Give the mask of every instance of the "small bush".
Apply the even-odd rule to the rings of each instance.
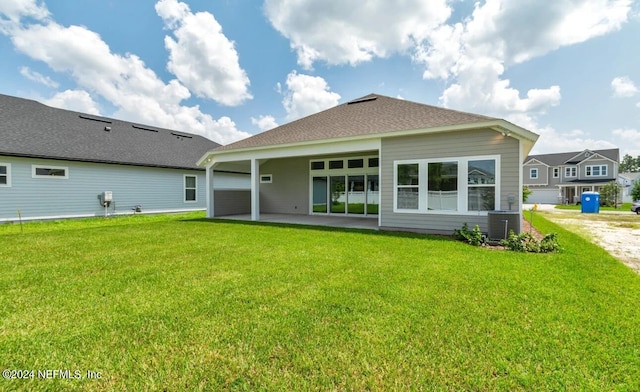
[[[501,241],[501,245],[510,250],[515,251],[523,252],[544,253],[555,252],[560,249],[557,240],[557,234],[553,233],[547,234],[540,242],[530,233],[522,233],[517,235],[512,231],[510,231],[508,238]]]
[[[486,238],[480,230],[479,225],[475,225],[474,229],[470,230],[466,222],[465,222],[461,229],[454,229],[454,236],[455,238],[466,242],[472,245],[476,246],[480,246],[486,244]]]

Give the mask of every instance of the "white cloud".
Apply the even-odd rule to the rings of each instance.
[[[629,154],[635,157],[640,155],[640,130],[633,128],[620,128],[612,131],[613,135],[618,137],[621,141],[620,145],[624,146],[624,150],[621,154]]]
[[[622,77],[617,77],[612,80],[611,85],[612,90],[615,97],[632,97],[636,95],[640,90],[635,85],[633,81],[629,77],[626,76]]]
[[[287,113],[287,120],[290,121],[336,106],[341,98],[339,94],[330,91],[330,87],[322,77],[306,75],[293,71],[287,75],[286,85],[287,87],[283,101],[283,105]]]
[[[252,124],[258,126],[258,128],[262,131],[264,131],[272,129],[278,126],[277,122],[276,122],[274,117],[270,115],[260,115],[257,119],[251,116],[251,120]]]
[[[54,107],[80,112],[97,115],[100,115],[100,111],[97,103],[92,98],[88,92],[81,90],[66,90],[56,94],[51,98],[42,100],[42,103]]]
[[[14,45],[15,49],[36,60],[44,62],[54,71],[68,73],[78,86],[78,90],[89,91],[102,97],[118,108],[115,116],[132,121],[200,134],[222,144],[229,143],[250,136],[247,132],[239,131],[233,121],[225,116],[217,120],[202,112],[198,106],[185,106],[180,103],[191,96],[189,90],[177,80],[172,80],[167,83],[163,82],[138,56],[131,54],[123,55],[112,53],[109,47],[98,34],[81,26],[64,27],[49,19],[38,24],[30,24],[25,22],[13,23],[9,29],[2,32],[9,35]],[[77,102],[82,102],[82,98],[76,93],[68,98],[74,97]]]
[[[609,140],[594,138],[588,134],[581,130],[573,130],[566,132],[560,132],[550,126],[542,127],[538,127],[534,124],[527,128],[539,134],[540,136],[533,149],[531,154],[564,152],[571,151],[580,151],[586,149],[607,149],[618,148],[619,146]]]
[[[212,14],[207,12],[192,13],[188,5],[176,0],[160,0],[155,6],[157,14],[164,20],[166,28],[173,30],[175,40],[169,36],[165,36],[165,46],[169,52],[169,61],[167,67],[182,83],[198,96],[212,99],[224,105],[236,106],[253,97],[248,91],[250,82],[246,72],[239,66],[239,57],[234,44],[224,34],[221,26]]]
[[[0,0],[0,14],[4,15],[7,20],[13,23],[17,22],[22,18],[31,18],[39,20],[43,20],[49,17],[50,14],[45,5],[35,0]],[[0,18],[0,29],[2,25],[2,18]]]
[[[55,88],[59,87],[59,84],[47,76],[41,74],[37,72],[30,69],[29,67],[24,66],[20,68],[20,74],[26,78],[30,80],[44,85],[48,87]]]
[[[449,83],[440,98],[442,103],[448,107],[508,118],[515,117],[530,130],[542,129],[537,125],[537,118],[551,107],[560,104],[560,86],[556,85],[528,90],[522,98],[520,91],[510,85],[510,81],[503,77],[506,67],[537,57],[564,46],[575,44],[619,29],[627,19],[630,12],[631,0],[558,0],[552,4],[529,0],[515,2],[503,0],[488,0],[476,3],[472,15],[460,23],[440,26],[432,30],[425,41],[419,46],[414,55],[414,61],[424,64],[425,70],[423,75],[424,79],[442,79]]]
[[[383,0],[354,1],[328,0],[320,2],[313,0],[266,0],[264,6],[266,15],[273,27],[290,40],[290,45],[297,53],[298,63],[306,69],[311,69],[314,61],[323,61],[331,65],[342,64],[354,65],[368,61],[375,57],[386,57],[391,54],[412,51],[416,44],[424,39],[433,28],[445,22],[451,14],[451,9],[445,0],[409,0],[398,2]]]
[[[504,71],[503,65],[494,59],[483,58],[469,61],[460,62],[456,82],[450,85],[442,94],[441,99],[445,107],[467,110],[495,116],[504,117],[519,113],[543,113],[550,107],[558,104],[561,97],[559,86],[552,86],[546,89],[529,89],[526,98],[520,98],[520,93],[517,89],[510,87],[510,80],[500,78]]]

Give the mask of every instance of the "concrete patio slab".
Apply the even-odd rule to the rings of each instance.
[[[293,214],[261,214],[259,222],[294,224],[331,227],[361,229],[378,230],[378,221],[377,217],[364,217],[342,216],[305,215]],[[213,219],[222,219],[246,221],[251,221],[251,214],[242,214],[240,215],[232,215],[217,217]]]

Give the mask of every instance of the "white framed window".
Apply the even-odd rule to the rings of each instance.
[[[538,169],[536,168],[531,168],[530,171],[530,178],[533,179],[537,179],[538,177]]]
[[[421,201],[420,194],[420,162],[406,162],[397,163],[395,172],[396,176],[395,185],[396,183],[396,196],[395,198],[396,204],[395,208],[399,210],[421,210],[420,201]]]
[[[496,209],[496,190],[497,168],[497,159],[490,159],[468,160],[468,173],[467,190],[468,194],[467,203],[467,211],[488,211]]]
[[[499,156],[482,156],[424,160],[394,161],[394,212],[421,213],[465,213],[496,210],[499,191],[499,180],[498,169],[500,165]]]
[[[378,168],[379,164],[379,158],[375,156],[355,156],[357,157],[323,159],[310,161],[310,170],[316,172],[324,171],[331,173],[342,171],[360,172],[360,171],[369,169]]]
[[[577,168],[574,166],[570,167],[565,167],[565,177],[577,177]]]
[[[32,178],[49,178],[64,179],[68,179],[69,172],[68,167],[55,166],[41,165],[32,165]]]
[[[261,174],[260,177],[260,183],[272,183],[272,174]]]
[[[607,166],[605,165],[591,165],[585,167],[585,173],[587,177],[600,177],[607,176]]]
[[[8,163],[1,163],[0,161],[0,187],[11,187],[11,165]]]
[[[184,175],[184,203],[191,202],[197,202],[197,176],[189,175]]]
[[[560,169],[556,167],[554,168],[553,169],[553,178],[559,178],[560,174]]]

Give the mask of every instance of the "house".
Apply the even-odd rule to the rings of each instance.
[[[622,190],[622,202],[626,203],[630,203],[634,201],[631,193],[633,188],[640,178],[640,173],[634,172],[626,172],[624,173],[619,173],[617,181],[620,186],[621,186]]]
[[[207,213],[209,218],[224,216],[230,212],[250,214],[252,220],[260,220],[261,214],[291,214],[348,217],[364,217],[377,220],[377,226],[383,230],[400,230],[450,234],[465,223],[478,226],[487,232],[489,210],[511,210],[517,217],[517,231],[521,226],[522,192],[522,162],[539,136],[504,120],[441,108],[375,94],[371,94],[222,147],[209,151],[197,162],[207,171]],[[210,185],[216,176],[215,170],[239,171],[251,174],[251,190],[236,192],[213,192]]]
[[[527,201],[531,203],[548,204],[568,204],[579,203],[582,192],[591,191],[599,191],[601,187],[618,179],[619,149],[593,150],[586,149],[582,151],[528,156],[525,161],[523,167],[524,185],[529,187],[532,192]]]
[[[118,214],[189,211],[206,209],[205,171],[196,165],[197,158],[220,145],[201,136],[72,111],[53,108],[31,100],[4,95],[0,95],[0,222],[22,219],[46,219]],[[249,176],[218,172],[216,176],[216,188],[249,188]]]

